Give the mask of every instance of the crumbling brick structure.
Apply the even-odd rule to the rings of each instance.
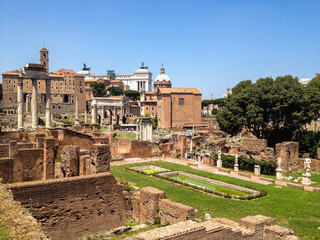
[[[292,230],[275,225],[274,220],[271,218],[260,215],[255,216],[249,216],[241,219],[239,223],[223,218],[214,218],[208,221],[202,222],[200,223],[188,220],[184,222],[180,222],[169,226],[156,229],[147,232],[141,233],[135,236],[126,238],[126,240],[161,240],[159,239],[173,240],[242,240],[246,239],[251,240],[299,240],[299,238],[294,236]]]
[[[246,138],[244,139],[243,140],[243,144],[244,145],[240,146],[239,152],[241,157],[242,156],[248,158],[253,158],[259,160],[263,159],[266,160],[275,160],[274,148],[267,147],[267,140],[263,139],[254,139]]]
[[[291,171],[289,170],[295,170],[299,168],[299,143],[297,142],[282,142],[284,143],[280,143],[276,144],[276,155],[277,157],[281,157],[281,167],[284,173]]]
[[[118,185],[116,180],[111,173],[101,173],[77,177],[18,183],[5,185],[6,188],[11,190],[16,201],[20,201],[23,206],[29,209],[29,211],[41,224],[44,230],[51,239],[68,239],[72,239],[108,230],[125,225],[125,220],[126,216],[125,209],[125,201],[122,186]]]
[[[140,197],[135,197],[132,202],[133,208],[133,217],[136,221],[153,223],[159,216],[162,224],[169,222],[171,225],[180,221],[185,221],[189,219],[194,219],[196,212],[194,208],[185,205],[180,203],[171,202],[171,201],[165,198],[165,192],[152,187],[147,187],[140,190]]]
[[[143,158],[148,157],[152,157],[152,146],[150,142],[148,141],[142,141],[126,139],[119,139],[116,143],[111,146],[112,159],[115,160],[127,158],[132,158],[139,157]]]

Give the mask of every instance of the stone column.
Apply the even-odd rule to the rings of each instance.
[[[237,155],[236,153],[235,158],[234,171],[237,172],[239,171],[238,157],[238,153]]]
[[[218,168],[222,168],[222,164],[221,155],[221,151],[219,151],[218,154],[217,166]]]
[[[190,141],[190,153],[191,153],[193,149],[193,145],[192,136],[191,134]]]
[[[37,129],[38,125],[38,109],[37,92],[37,79],[32,79],[32,100],[31,104],[32,112],[32,129]]]
[[[51,106],[51,81],[50,79],[46,79],[46,127],[49,128],[51,127],[52,114],[51,109],[52,111]]]
[[[75,125],[79,125],[80,124],[79,119],[79,97],[76,97],[76,112],[75,121]]]
[[[29,113],[30,111],[30,96],[28,93],[26,96],[26,112]]]
[[[95,103],[92,107],[92,124],[96,124],[97,120],[97,106]]]
[[[84,112],[85,116],[84,114],[85,120],[84,121],[86,125],[88,121],[87,116],[87,109],[85,109],[85,114]]]
[[[22,131],[24,130],[23,121],[24,117],[23,100],[23,78],[19,78],[18,81],[17,95],[18,109],[18,131]]]
[[[277,165],[276,174],[276,179],[278,180],[282,180],[282,174],[281,161],[281,157],[278,157]]]
[[[101,121],[101,125],[105,125],[105,109],[106,108],[102,107]]]

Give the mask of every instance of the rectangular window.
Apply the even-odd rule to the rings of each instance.
[[[179,105],[184,105],[184,98],[179,98]]]

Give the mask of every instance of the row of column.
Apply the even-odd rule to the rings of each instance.
[[[20,77],[18,80],[17,96],[18,108],[18,130],[23,132],[24,128],[24,107],[23,86],[23,77]],[[31,79],[32,81],[32,97],[31,101],[32,121],[32,129],[36,129],[38,126],[38,109],[37,88],[37,83],[38,79]],[[46,127],[50,128],[51,126],[51,83],[50,85],[51,81],[50,79],[46,79]]]
[[[145,83],[147,82],[143,81],[139,81],[137,82],[138,86],[138,89],[139,93],[142,89],[142,87],[145,91],[150,90],[145,88]]]

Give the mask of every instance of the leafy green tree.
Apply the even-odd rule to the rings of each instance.
[[[118,96],[123,95],[123,92],[122,88],[113,86],[111,87],[110,87],[106,90],[109,91],[111,96]]]
[[[307,112],[309,119],[315,120],[319,118],[320,118],[320,77],[316,77],[311,80],[306,87],[306,102],[309,102]]]
[[[211,104],[215,104],[215,105],[217,104],[221,109],[224,105],[226,100],[226,98],[218,98],[220,99],[208,100],[203,100],[202,103],[202,107],[205,107],[210,105]]]
[[[107,93],[105,84],[103,83],[99,83],[95,82],[91,84],[90,87],[92,91],[94,97],[104,97],[106,94]]]
[[[140,96],[140,93],[138,91],[132,90],[128,90],[124,91],[124,93],[129,99],[133,101],[137,101]]]
[[[277,143],[286,140],[291,140],[295,135],[297,131],[301,129],[303,125],[307,123],[310,119],[306,113],[308,103],[305,98],[305,88],[299,83],[297,78],[288,75],[279,77],[274,80],[271,78],[264,78],[258,79],[253,85],[250,80],[242,81],[232,89],[232,93],[227,99],[225,107],[217,113],[217,120],[221,129],[233,135],[237,134],[244,128],[259,138],[266,138],[271,146]]]

